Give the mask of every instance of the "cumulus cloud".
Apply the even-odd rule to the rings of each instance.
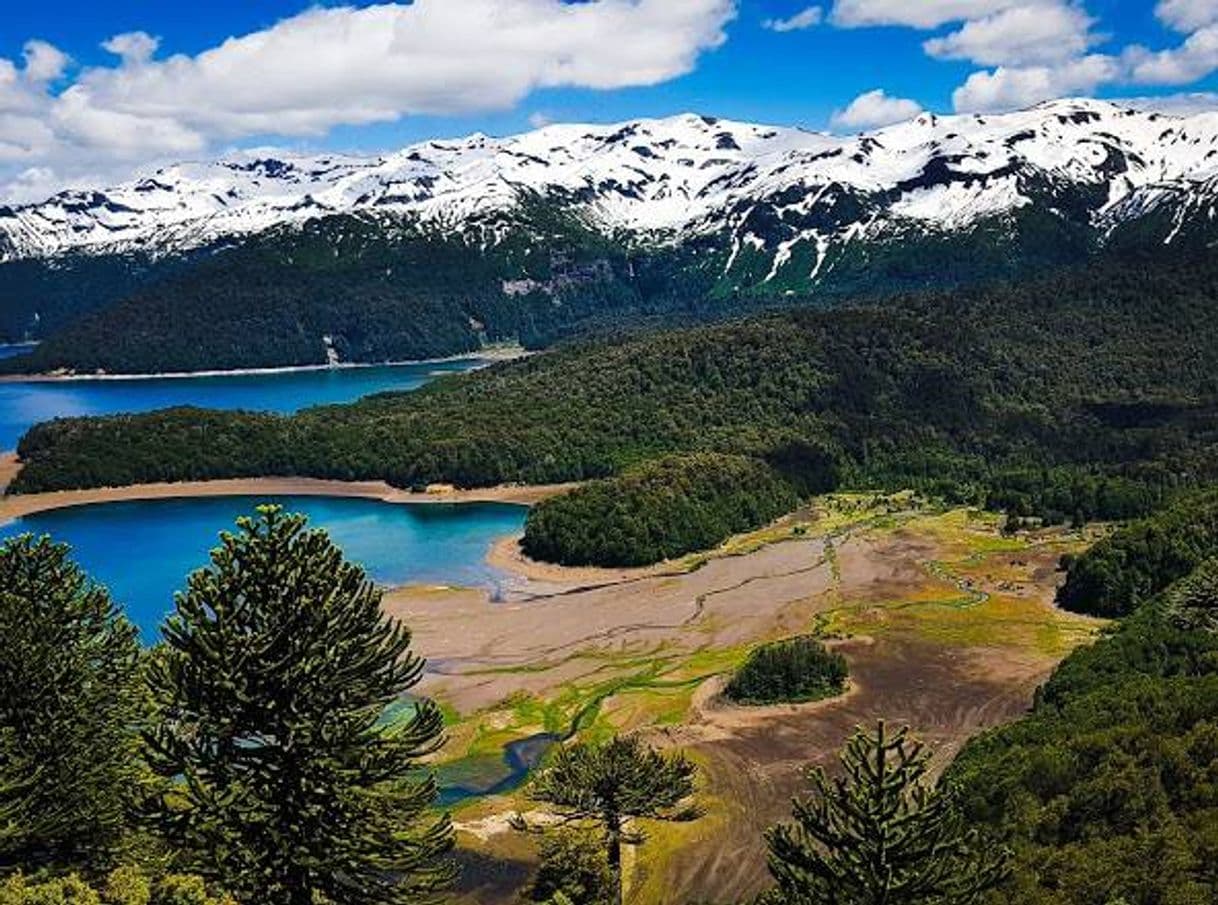
[[[1218,111],[1218,92],[1184,92],[1161,96],[1126,97],[1113,99],[1113,103],[1135,110],[1185,116]]]
[[[787,18],[773,18],[765,19],[762,23],[763,28],[781,33],[811,28],[821,23],[823,19],[823,9],[818,6],[810,6]]]
[[[42,83],[56,80],[64,74],[70,59],[67,55],[51,44],[40,40],[30,40],[24,45],[23,54],[25,63],[24,74],[33,83]]]
[[[101,44],[102,48],[118,56],[126,63],[137,64],[145,62],[150,59],[159,46],[159,39],[152,36],[142,31],[138,31],[115,35]]]
[[[45,169],[194,153],[251,135],[318,136],[339,125],[363,125],[415,114],[463,114],[512,108],[535,89],[562,86],[609,89],[657,84],[692,71],[700,55],[724,43],[724,27],[735,14],[735,0],[590,0],[576,4],[555,0],[416,0],[365,7],[315,7],[260,31],[230,39],[199,54],[156,58],[157,40],[144,32],[123,33],[102,44],[120,58],[117,65],[83,69],[65,90],[54,92],[46,84],[64,74],[68,57],[44,41],[27,44],[23,68],[0,58],[0,111],[24,111],[22,123],[0,119],[0,154]]]
[[[976,19],[1007,9],[1027,4],[1027,0],[836,0],[831,17],[834,24],[843,27],[856,27],[894,25],[925,29],[935,28],[948,23]]]
[[[1000,67],[992,71],[980,71],[972,74],[953,94],[953,105],[958,112],[989,112],[1022,108],[1047,100],[1073,94],[1091,94],[1098,86],[1118,80],[1121,70],[1119,61],[1109,56],[1095,54],[1053,67]]]
[[[953,105],[958,112],[990,112],[1012,109],[1071,94],[1091,94],[1102,87],[1114,85],[1188,85],[1218,70],[1218,0],[1158,0],[1154,12],[1161,22],[1186,36],[1178,45],[1157,51],[1138,46],[1095,52],[1109,37],[1094,31],[1098,21],[1088,13],[1084,0],[837,0],[828,19],[838,27],[903,26],[924,31],[952,25],[952,29],[924,40],[923,49],[932,59],[968,61],[986,68],[972,73],[953,93]]]
[[[1164,85],[1183,85],[1197,80],[1218,69],[1218,24],[1202,28],[1190,34],[1179,47],[1157,52],[1152,52],[1140,47],[1134,47],[1127,50],[1124,56],[1130,72],[1131,80],[1141,84]]]
[[[1160,0],[1155,9],[1156,16],[1165,24],[1181,32],[1188,33],[1218,22],[1218,0]]]
[[[857,96],[844,110],[834,112],[832,119],[834,125],[854,129],[876,128],[910,119],[922,112],[922,106],[914,100],[888,96],[883,89],[876,89]]]
[[[1081,7],[1054,3],[1033,3],[1028,5],[1009,8],[979,19],[968,21],[958,30],[924,42],[924,49],[930,56],[942,59],[965,60],[988,66],[1052,64],[1083,55],[1098,39],[1091,31],[1094,20]]]

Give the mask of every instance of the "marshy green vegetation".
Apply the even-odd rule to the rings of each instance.
[[[452,877],[450,824],[434,807],[435,783],[418,765],[441,734],[440,708],[426,701],[400,706],[421,668],[406,629],[380,614],[379,595],[321,532],[308,531],[300,518],[269,509],[224,537],[209,567],[193,575],[159,646],[145,652],[110,599],[75,568],[63,547],[25,537],[0,547],[1,635],[0,785],[5,823],[0,839],[0,904],[13,905],[215,905],[261,903],[333,902],[412,902],[442,891]],[[974,739],[935,785],[928,780],[926,753],[904,733],[859,734],[847,745],[843,783],[821,777],[768,838],[776,886],[759,903],[814,895],[827,875],[857,903],[879,902],[864,855],[878,845],[904,888],[973,896],[995,903],[1204,902],[1218,894],[1218,800],[1212,779],[1218,766],[1218,575],[1216,548],[1200,566],[1142,604],[1099,641],[1066,657],[1040,692],[1030,716]],[[529,788],[530,797],[571,817],[597,844],[546,829],[534,900],[596,904],[620,894],[620,864],[604,856],[606,838],[635,844],[636,820],[697,820],[698,770],[680,754],[658,754],[634,738],[577,739],[556,752]],[[790,677],[845,678],[834,656],[802,638],[756,649],[739,674],[757,677],[762,694],[799,692]],[[853,801],[869,799],[877,750],[887,765],[883,787],[902,820],[849,822]],[[24,681],[29,663],[44,663],[43,681]]]

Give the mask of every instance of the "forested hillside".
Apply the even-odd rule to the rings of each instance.
[[[1218,255],[1212,254],[1171,267],[1106,266],[1024,284],[899,298],[874,307],[792,312],[722,325],[567,348],[437,383],[416,393],[376,395],[356,404],[315,409],[290,417],[185,410],[106,418],[66,419],[34,428],[19,445],[26,465],[13,489],[21,492],[149,481],[268,474],[384,479],[403,487],[437,480],[478,487],[512,480],[533,483],[602,477],[668,452],[710,451],[767,457],[798,442],[828,452],[845,486],[915,487],[1056,520],[1133,517],[1153,509],[1178,489],[1211,477],[1218,432],[1218,331],[1213,286],[1218,284]]]
[[[1125,615],[1178,579],[1190,573],[1218,549],[1218,491],[1186,495],[1173,505],[1142,520],[1133,522],[1094,546],[1070,565],[1066,581],[1058,595],[1058,601],[1067,609],[1109,617]]]
[[[799,503],[794,487],[761,459],[705,453],[661,458],[613,478],[592,482],[564,495],[540,502],[530,510],[522,544],[525,553],[533,558],[570,565],[639,566],[714,547],[729,536],[766,523],[792,510]]]
[[[538,344],[605,323],[619,326],[658,316],[688,325],[721,308],[739,314],[776,302],[830,302],[866,295],[948,288],[992,279],[1024,279],[1131,249],[1159,256],[1212,242],[1218,131],[1211,116],[1176,117],[1090,99],[1072,99],[990,117],[925,115],[874,132],[840,136],[690,114],[601,125],[555,124],[522,135],[425,141],[391,153],[363,156],[236,153],[223,159],[166,166],[123,184],[64,192],[37,204],[0,206],[0,337],[48,340],[47,349],[10,367],[133,372],[324,362],[327,336],[348,360],[369,361],[462,351],[486,334]]]
[[[0,321],[0,337],[35,335],[44,342],[29,354],[0,364],[0,373],[92,372],[147,373],[325,364],[331,351],[342,361],[374,362],[412,360],[470,352],[487,342],[511,339],[538,349],[564,339],[653,326],[687,327],[794,305],[827,306],[858,298],[926,288],[946,289],[987,279],[1016,278],[1081,263],[1093,249],[1056,223],[1038,222],[1034,213],[955,234],[916,235],[841,256],[813,294],[803,280],[765,279],[770,260],[742,251],[728,265],[728,253],[712,238],[693,239],[679,246],[631,247],[594,232],[551,207],[536,205],[501,238],[491,226],[484,241],[421,231],[413,224],[351,216],[332,216],[309,221],[298,229],[276,229],[233,245],[158,259],[77,257],[58,267],[35,261],[0,262],[0,293],[11,294],[8,321]],[[762,236],[783,228],[779,222],[754,223]]]
[[[423,235],[379,221],[343,216],[311,221],[299,230],[274,230],[231,248],[220,248],[178,267],[161,266],[158,279],[148,279],[58,330],[29,355],[3,363],[13,374],[59,370],[143,373],[326,363],[330,349],[342,361],[411,360],[469,352],[489,341],[511,338],[537,345],[595,313],[604,314],[638,302],[637,295],[614,279],[614,266],[597,240],[575,226],[539,213],[531,229],[552,234],[561,254],[551,255],[527,245],[531,232],[484,253],[459,239]],[[503,289],[506,276],[523,272],[537,279],[510,293]],[[0,277],[20,266],[36,272],[35,262],[0,264]],[[562,305],[552,296],[550,281],[561,287]]]
[[[969,819],[999,831],[1015,849],[1014,876],[989,902],[1034,905],[1103,905],[1116,901],[1157,903],[1214,901],[1218,893],[1218,788],[1218,638],[1213,632],[1218,612],[1218,573],[1210,566],[1194,572],[1143,606],[1111,636],[1066,658],[1040,693],[1032,716],[971,741],[946,776],[960,787]]]

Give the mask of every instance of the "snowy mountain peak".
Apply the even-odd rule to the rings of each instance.
[[[1070,190],[1086,195],[1085,216],[1101,231],[1120,218],[1138,216],[1180,193],[1209,193],[1218,169],[1218,112],[1183,118],[1122,108],[1103,101],[1070,98],[1010,114],[942,116],[929,114],[873,132],[841,136],[685,114],[606,125],[556,124],[504,139],[478,134],[451,140],[429,140],[381,156],[289,155],[252,150],[211,162],[181,163],[107,189],[67,191],[38,204],[0,207],[0,261],[77,252],[168,251],[195,247],[333,213],[389,214],[452,231],[513,210],[528,196],[575,208],[590,225],[655,241],[669,241],[691,234],[730,230],[736,247],[749,243],[768,246],[779,255],[801,240],[820,244],[895,223],[930,230],[957,230]],[[779,226],[774,234],[759,235],[753,224],[762,205]]]

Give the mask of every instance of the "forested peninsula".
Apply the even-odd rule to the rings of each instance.
[[[465,487],[603,479],[625,474],[663,456],[706,453],[751,459],[772,470],[799,495],[831,489],[911,489],[1008,511],[1012,518],[1055,522],[1137,518],[1213,478],[1218,465],[1218,320],[1213,317],[1212,287],[1218,280],[1218,254],[1210,252],[1153,268],[1113,262],[1025,283],[901,296],[879,303],[827,310],[801,309],[715,325],[564,346],[539,356],[436,382],[418,392],[378,394],[353,404],[315,408],[291,416],[178,409],[131,416],[62,419],[31,429],[18,446],[24,466],[10,491],[21,493],[148,482],[272,475],[384,480],[403,488],[444,481]],[[551,517],[588,519],[587,507],[555,501]],[[732,460],[706,459],[704,471]]]

